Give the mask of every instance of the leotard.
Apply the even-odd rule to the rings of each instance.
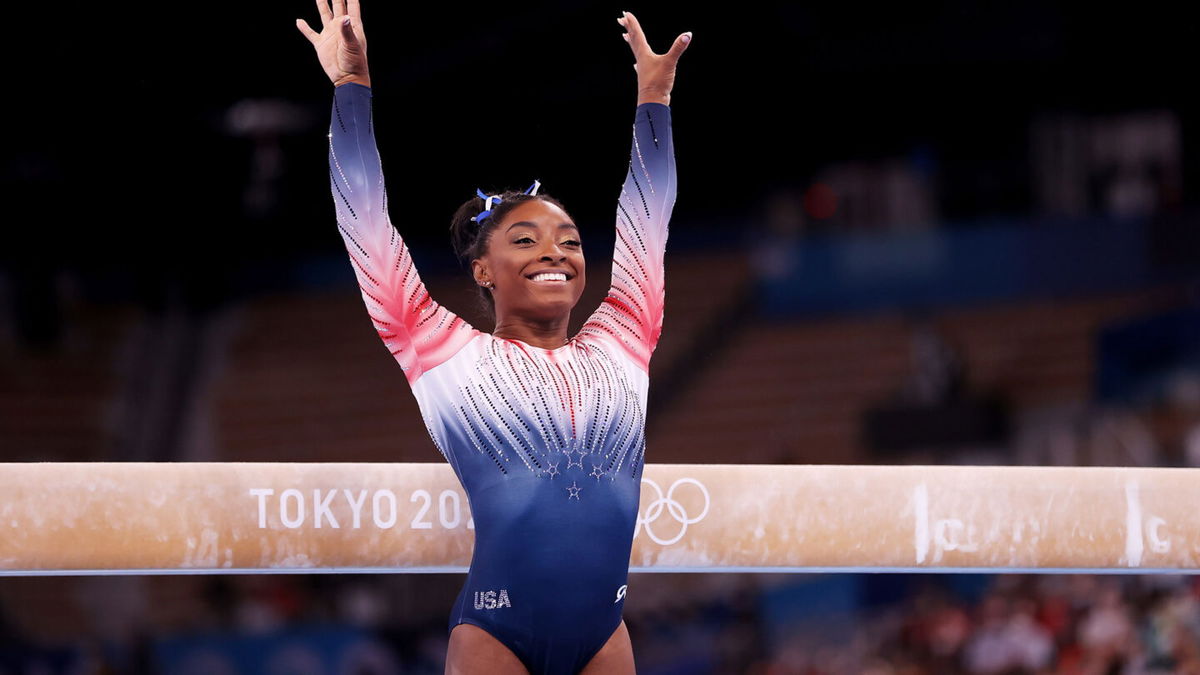
[[[665,104],[643,103],[636,108],[629,170],[618,201],[612,282],[606,298],[567,345],[551,350],[478,331],[428,295],[404,242],[389,220],[383,175],[374,137],[371,88],[352,83],[336,87],[329,136],[331,188],[339,227],[373,326],[406,375],[432,440],[454,470],[467,495],[475,525],[475,544],[469,573],[450,616],[449,630],[461,623],[475,624],[505,644],[533,674],[575,673],[582,669],[620,625],[643,466],[649,362],[661,332],[665,294],[663,257],[676,193],[670,110]]]

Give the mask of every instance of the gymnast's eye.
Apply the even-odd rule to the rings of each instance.
[[[513,243],[519,243],[527,241],[531,243],[534,241],[529,237],[527,236],[522,236],[522,237],[518,239]]]
[[[580,242],[576,240],[568,240],[563,242],[564,244],[577,247],[581,246],[581,242]]]

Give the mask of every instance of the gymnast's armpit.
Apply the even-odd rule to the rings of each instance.
[[[359,84],[349,83],[335,87],[329,134],[329,163],[332,195],[335,205],[338,228],[348,251],[366,307],[376,330],[405,373],[411,385],[425,372],[447,359],[474,331],[462,319],[432,299],[417,272],[408,248],[388,216],[386,190],[374,133],[372,89]]]

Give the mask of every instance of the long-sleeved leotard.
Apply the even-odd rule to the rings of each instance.
[[[430,435],[464,486],[475,522],[475,545],[470,571],[450,617],[449,628],[467,622],[485,629],[511,649],[533,673],[573,673],[581,670],[620,624],[643,467],[649,362],[662,328],[664,293],[663,256],[676,189],[669,106],[644,102],[636,109],[630,166],[618,203],[612,282],[606,299],[566,346],[550,350],[480,332],[428,296],[405,244],[388,218],[385,187],[373,133],[371,89],[354,83],[336,87],[330,131],[330,173],[338,223],[372,322],[408,379]]]

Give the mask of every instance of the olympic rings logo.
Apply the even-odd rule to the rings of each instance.
[[[645,507],[645,516],[638,514],[634,537],[643,525],[648,536],[658,544],[666,546],[678,542],[686,533],[688,526],[701,521],[708,513],[711,503],[708,491],[704,485],[694,478],[681,478],[674,481],[665,496],[657,483],[650,479],[642,477],[642,483],[647,484],[659,495]],[[704,499],[704,506],[702,512],[694,518],[689,518],[682,504],[674,498],[675,489],[684,484],[690,484],[699,489]],[[651,528],[651,523],[657,521],[664,509],[681,525],[679,532],[671,539],[663,539],[656,535]]]

